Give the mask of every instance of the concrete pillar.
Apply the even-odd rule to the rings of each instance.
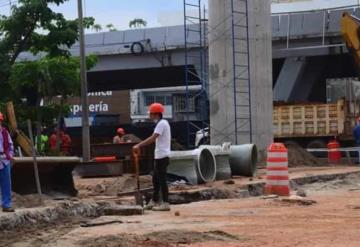
[[[235,117],[234,90],[232,30],[232,23],[231,0],[209,0],[209,83],[211,140],[212,144],[219,144],[225,141],[229,141],[235,143]],[[265,150],[267,146],[271,143],[273,138],[272,129],[272,103],[273,99],[272,86],[272,62],[270,1],[258,0],[248,0],[249,18],[248,17],[250,46],[249,47],[250,55],[250,71],[251,93],[251,109],[253,141],[258,146],[260,150]],[[244,0],[233,0],[236,10],[246,11]],[[246,42],[238,42],[235,49],[245,50],[246,46]],[[246,109],[238,108],[238,117],[246,116]],[[238,144],[248,142],[245,137],[240,134],[238,137]],[[236,98],[240,104],[247,101],[238,94]],[[241,38],[246,34],[242,31],[238,31],[235,35]],[[247,59],[239,59],[247,65]],[[245,80],[238,83],[245,86]]]

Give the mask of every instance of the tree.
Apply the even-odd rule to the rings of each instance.
[[[102,26],[99,24],[94,24],[92,28],[94,30],[97,32],[100,32],[102,30]]]
[[[49,6],[50,4],[61,5],[69,0],[18,0],[18,5],[12,7],[10,16],[0,16],[0,107],[5,101],[12,100],[16,104],[18,118],[23,120],[27,118],[40,120],[42,114],[46,114],[46,120],[53,121],[55,115],[61,115],[65,107],[63,104],[57,104],[50,102],[40,107],[40,103],[45,97],[49,98],[53,95],[60,95],[61,99],[74,94],[78,91],[79,71],[79,66],[78,62],[70,57],[69,49],[78,39],[78,20],[68,20],[60,13],[54,12]],[[43,57],[40,61],[15,63],[20,61],[19,56],[22,52],[26,52]],[[84,19],[84,27],[88,29],[94,25],[94,18],[88,17]]]
[[[147,25],[147,21],[143,20],[145,19],[139,18],[135,18],[135,19],[129,22],[129,27],[131,28],[135,28],[146,27]]]
[[[110,32],[117,31],[117,28],[112,24],[107,24],[106,27]]]
[[[32,114],[31,118],[36,120],[39,137],[41,126],[44,122],[43,117],[45,114],[45,124],[50,127],[53,123],[53,119],[57,119],[58,131],[60,125],[61,119],[69,113],[69,107],[65,104],[67,97],[72,96],[79,95],[80,89],[80,61],[78,57],[57,56],[44,58],[36,61],[28,61],[16,63],[11,68],[10,84],[15,90],[20,98],[23,97],[27,107]],[[87,69],[93,68],[97,61],[97,57],[93,55],[87,57]],[[41,105],[42,101],[46,104]]]
[[[48,57],[61,56],[70,56],[68,49],[78,40],[78,20],[66,20],[62,14],[54,12],[48,5],[53,4],[60,5],[69,0],[18,0],[18,5],[12,7],[10,16],[0,16],[0,86],[3,90],[0,90],[0,99],[5,100],[11,98],[12,92],[8,80],[11,68],[22,52],[28,51],[36,55],[42,52],[46,53]],[[94,24],[94,18],[84,18],[84,25],[88,28]]]

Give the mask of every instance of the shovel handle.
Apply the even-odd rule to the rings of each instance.
[[[137,189],[140,190],[140,186],[139,173],[139,154],[137,152],[133,152],[134,161],[135,169],[135,174],[137,182]]]

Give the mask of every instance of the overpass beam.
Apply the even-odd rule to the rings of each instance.
[[[289,101],[291,97],[293,91],[296,85],[299,81],[303,75],[306,63],[306,57],[287,57],[283,65],[279,76],[276,82],[274,90],[274,101]]]

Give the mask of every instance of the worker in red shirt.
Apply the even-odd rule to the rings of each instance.
[[[72,142],[71,138],[68,134],[63,131],[60,132],[61,142],[61,150],[62,154],[66,156],[70,155],[71,151],[71,146]]]
[[[118,128],[117,131],[116,136],[114,136],[113,140],[113,144],[118,144],[123,143],[125,142],[123,138],[123,137],[125,134],[125,130],[122,128]]]
[[[70,136],[63,131],[60,131],[59,136],[59,146],[60,150],[63,155],[69,155],[71,151],[71,147],[72,141]],[[51,136],[50,135],[49,142],[50,150],[54,153],[58,152],[57,147],[57,133],[56,128]]]
[[[57,131],[55,128],[49,139],[49,147],[51,152],[56,153],[57,149]],[[61,146],[61,143],[60,144]]]

